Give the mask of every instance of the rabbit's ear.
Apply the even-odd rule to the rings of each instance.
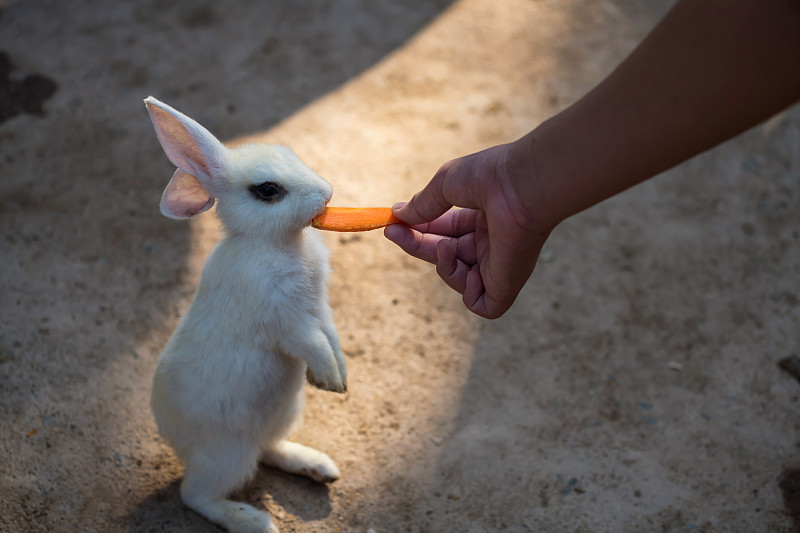
[[[187,219],[206,211],[214,205],[215,201],[196,177],[183,171],[179,168],[175,172],[162,195],[160,206],[162,214],[172,219]]]
[[[215,196],[219,189],[224,186],[218,177],[225,164],[225,156],[227,149],[207,130],[197,122],[151,96],[144,100],[159,140],[168,158],[180,169],[198,179],[206,190]]]

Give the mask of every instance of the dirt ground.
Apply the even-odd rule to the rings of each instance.
[[[141,99],[151,94],[189,114],[226,141],[254,140],[288,145],[336,188],[332,205],[386,205],[409,198],[445,160],[518,137],[577,98],[614,67],[670,6],[668,1],[487,0],[263,2],[0,1],[0,516],[0,531],[209,532],[219,530],[181,504],[178,493],[182,467],[158,435],[147,403],[156,358],[189,302],[205,257],[220,234],[211,213],[187,224],[161,217],[157,201],[173,170],[154,134]],[[328,452],[338,462],[343,478],[328,487],[265,468],[238,497],[268,510],[283,532],[472,532],[797,531],[800,527],[800,384],[776,363],[800,350],[800,108],[794,108],[733,141],[565,222],[551,236],[534,275],[512,311],[496,322],[472,317],[428,265],[411,259],[377,233],[327,237],[332,253],[331,299],[349,366],[350,391],[345,397],[309,389],[305,421],[294,438]]]

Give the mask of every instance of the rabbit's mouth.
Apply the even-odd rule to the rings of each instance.
[[[309,225],[314,226],[315,222],[326,212],[327,206],[327,201],[326,204],[322,206],[322,207],[312,218],[309,222]]]

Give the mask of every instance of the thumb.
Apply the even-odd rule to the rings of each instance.
[[[408,203],[398,203],[393,206],[393,212],[395,216],[407,224],[415,225],[433,221],[455,205],[461,206],[453,193],[457,186],[456,182],[457,170],[461,162],[459,158],[443,164],[430,181],[422,190],[415,194]]]

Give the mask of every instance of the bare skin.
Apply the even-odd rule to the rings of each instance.
[[[620,66],[582,99],[515,142],[498,146],[445,163],[426,186],[408,202],[396,205],[393,214],[413,227],[392,224],[383,233],[411,255],[436,265],[437,272],[447,285],[462,294],[465,307],[485,318],[498,318],[508,310],[533,271],[542,247],[553,229],[565,219],[733,137],[800,100],[800,3],[796,0],[681,0]]]

